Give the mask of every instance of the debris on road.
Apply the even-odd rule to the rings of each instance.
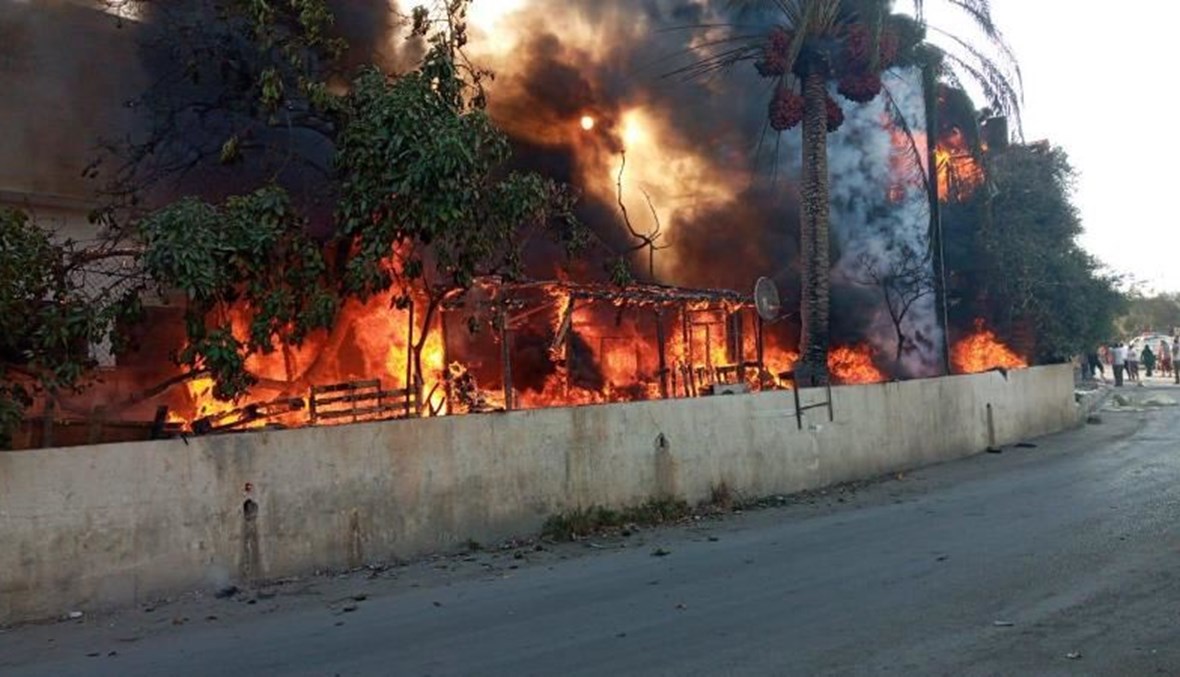
[[[670,551],[660,547],[655,550],[651,553],[653,557],[664,557],[672,553]]]
[[[1178,401],[1164,394],[1155,394],[1143,400],[1142,405],[1146,407],[1170,407],[1177,406]]]
[[[1080,652],[1070,652],[1065,655],[1066,658],[1072,660],[1077,660],[1083,657]]]
[[[996,627],[1011,627],[1015,625],[1014,623],[1010,621],[997,620],[992,623]]]

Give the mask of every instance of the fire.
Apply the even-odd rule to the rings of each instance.
[[[867,344],[858,344],[851,346],[839,346],[829,350],[828,366],[831,377],[836,384],[850,385],[880,383],[887,380],[885,374],[875,366],[872,347]],[[768,343],[765,358],[767,371],[781,387],[788,387],[791,382],[778,379],[778,375],[792,370],[799,359],[799,353],[792,350],[782,348]]]
[[[231,411],[236,407],[233,403],[220,401],[213,396],[214,380],[208,377],[200,377],[187,382],[186,387],[195,404],[194,418],[214,416]]]
[[[999,340],[993,331],[986,328],[982,320],[977,320],[974,333],[959,341],[952,350],[952,361],[957,372],[966,374],[979,373],[996,368],[1024,368],[1028,366],[1027,362]]]
[[[472,24],[489,33],[497,29],[502,21],[508,16],[521,10],[525,4],[527,0],[479,0],[472,3],[468,10],[468,19]]]
[[[842,384],[860,384],[879,383],[886,380],[885,375],[874,365],[872,349],[867,343],[862,345],[836,347],[830,351],[828,360],[830,373],[835,381]]]
[[[422,391],[424,413],[445,413],[445,350],[437,319],[432,323],[421,351],[421,375],[411,364],[411,345],[419,342],[423,333],[422,319],[425,314],[425,299],[418,299],[414,304],[412,337],[410,312],[394,307],[392,291],[374,297],[364,303],[354,300],[344,304],[333,331],[314,334],[300,347],[277,347],[272,352],[251,354],[246,361],[246,369],[259,382],[237,402],[224,402],[213,396],[213,379],[205,376],[186,382],[187,404],[173,412],[173,421],[179,418],[189,423],[199,419],[227,414],[247,404],[256,404],[288,398],[307,398],[312,386],[378,378],[384,389],[409,388]],[[248,330],[252,309],[239,305],[222,310],[236,338],[244,341]],[[270,423],[301,425],[307,416],[303,411],[296,412],[252,422],[242,427],[260,427]]]
[[[307,396],[312,386],[378,378],[385,389],[415,388],[423,399],[423,413],[447,414],[491,409],[566,406],[702,395],[716,383],[748,383],[752,389],[784,387],[776,375],[793,369],[799,354],[768,328],[757,346],[758,326],[749,307],[743,324],[733,322],[742,309],[721,304],[675,304],[665,307],[576,302],[557,286],[547,291],[550,307],[534,317],[516,307],[508,312],[513,325],[508,347],[495,324],[483,316],[484,341],[456,335],[455,326],[437,317],[425,324],[425,299],[417,299],[411,312],[394,308],[390,294],[345,304],[332,331],[310,337],[304,345],[249,357],[247,368],[260,381],[238,404],[215,401],[209,378],[189,382],[186,420],[232,412],[240,405]],[[550,95],[522,68],[524,41],[547,20],[527,10],[528,0],[480,0],[471,5],[472,58],[500,74],[490,85],[490,113],[512,137],[546,148],[572,151],[568,180],[605,205],[623,200],[636,232],[661,232],[674,242],[679,224],[736,205],[757,171],[731,159],[742,154],[741,137],[686,135],[655,93],[638,88],[614,88],[589,76],[569,83],[563,106],[539,105]],[[606,64],[619,41],[650,41],[650,20],[619,6],[626,19],[603,21],[599,9],[561,9],[561,40],[542,56],[583,75],[585,63]],[[943,197],[982,185],[982,174],[960,133],[939,143],[938,167]],[[845,385],[886,381],[868,344],[832,348],[828,365],[834,381]],[[230,310],[235,333],[244,338],[251,311],[239,307]],[[678,267],[670,252],[656,258],[656,276],[665,279]],[[899,202],[919,182],[908,176],[890,191]],[[453,350],[456,341],[483,346],[480,353]],[[895,156],[903,157],[910,146],[894,133]],[[303,413],[277,419],[281,423],[304,424],[308,417]],[[501,371],[501,348],[509,348],[512,370]],[[413,359],[413,348],[424,336],[420,371]]]
[[[568,151],[572,160],[568,181],[576,185],[591,199],[615,206],[620,192],[633,228],[642,233],[660,231],[666,244],[676,239],[678,224],[731,205],[751,180],[750,174],[718,159],[714,151],[718,141],[685,136],[674,118],[677,113],[660,106],[658,92],[639,89],[618,92],[607,82],[595,82],[588,64],[602,65],[617,57],[618,45],[651,42],[652,19],[623,5],[600,8],[590,3],[559,3],[543,12],[500,10],[494,0],[481,0],[472,5],[473,38],[469,48],[472,57],[498,75],[489,87],[489,113],[511,137],[544,148]],[[551,62],[577,75],[568,90],[556,91],[537,80],[527,66],[534,61]],[[554,19],[561,24],[560,42],[549,43],[539,55],[524,54],[537,36],[551,33]],[[667,279],[677,265],[670,250],[655,259],[656,274]],[[578,113],[572,116],[564,106],[554,106],[554,97],[567,98]],[[524,2],[510,3],[519,10]]]
[[[711,395],[716,385],[743,386],[753,391],[791,387],[790,380],[778,376],[793,369],[799,354],[787,345],[782,334],[760,325],[750,302],[724,292],[697,292],[652,286],[621,288],[568,283],[528,284],[505,287],[501,281],[481,280],[463,300],[424,326],[425,299],[418,297],[412,309],[397,310],[390,294],[344,305],[335,330],[310,338],[304,345],[249,357],[246,367],[259,381],[237,402],[220,402],[213,395],[214,382],[206,376],[186,383],[189,405],[181,418],[199,432],[262,427],[274,423],[290,426],[352,422],[352,417],[308,419],[307,399],[313,386],[379,380],[381,391],[408,387],[420,396],[422,415],[475,413],[507,408],[534,409]],[[885,381],[868,344],[832,348],[828,365],[835,384],[861,384]],[[220,311],[239,338],[244,338],[252,315],[249,308],[237,306]],[[460,319],[492,324],[492,330],[449,335]],[[504,370],[504,337],[499,328],[508,326],[508,370]],[[420,341],[422,346],[420,373],[411,355]]]
[[[969,200],[984,183],[986,179],[985,171],[971,150],[961,130],[954,128],[951,133],[939,140],[935,153],[938,181],[939,197],[944,202],[963,202]]]

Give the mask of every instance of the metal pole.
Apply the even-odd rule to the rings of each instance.
[[[506,308],[502,306],[499,312],[499,325],[501,336],[501,350],[503,377],[503,385],[505,405],[505,409],[510,411],[514,408],[513,395],[512,374],[511,353]]]
[[[663,399],[667,399],[669,395],[667,373],[667,365],[665,347],[665,337],[662,319],[663,315],[661,310],[658,306],[655,311],[656,331],[656,335],[658,354],[658,362],[661,396]]]
[[[685,386],[686,396],[695,396],[695,379],[693,375],[692,362],[692,353],[691,336],[689,328],[689,313],[687,305],[682,305],[681,309],[682,313],[682,331],[684,343],[684,358],[683,362],[685,373]]]
[[[442,344],[442,377],[444,386],[443,391],[444,403],[443,410],[439,413],[449,414],[451,407],[451,386],[449,377],[449,366],[450,368],[447,323],[447,316],[445,311],[445,307],[440,304],[438,311],[438,320],[441,344]],[[429,403],[425,403],[425,406],[430,407]]]
[[[927,168],[929,188],[930,233],[935,283],[935,296],[937,316],[943,336],[943,368],[946,375],[952,374],[949,328],[949,318],[946,288],[946,279],[941,201],[936,152],[938,133],[938,109],[937,80],[931,64],[923,67],[923,80],[927,134]]]
[[[411,413],[411,398],[410,393],[413,387],[413,372],[412,368],[414,355],[413,345],[415,316],[413,300],[410,301],[407,311],[408,315],[407,334],[406,362],[405,377],[405,391],[404,406],[405,416],[409,417]]]
[[[731,359],[731,363],[739,365],[744,361],[743,329],[741,320],[740,311],[729,314],[731,332],[730,343],[731,349],[730,353]]]
[[[756,323],[755,327],[756,335],[756,356],[758,367],[758,382],[760,389],[763,384],[763,374],[766,370],[764,352],[764,322],[760,315],[756,315]]]

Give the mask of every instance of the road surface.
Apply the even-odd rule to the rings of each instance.
[[[243,592],[231,599],[193,596],[109,616],[18,628],[0,633],[0,675],[407,675],[1002,675],[1178,675],[1180,666],[1180,410],[1103,413],[1101,423],[1015,447],[852,489],[787,500],[783,506],[538,551],[530,547],[447,557],[382,571],[290,582],[273,589]],[[1125,389],[1139,398],[1152,389]],[[1180,399],[1180,390],[1158,389]]]

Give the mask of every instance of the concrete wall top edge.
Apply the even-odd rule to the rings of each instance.
[[[757,410],[780,411],[784,407],[793,413],[793,395],[791,391],[769,391],[737,395],[584,405],[405,420],[366,422],[336,426],[307,426],[287,429],[257,430],[203,437],[189,436],[177,439],[35,449],[0,453],[5,454],[84,453],[88,451],[108,451],[119,448],[155,445],[162,451],[179,451],[193,447],[222,448],[243,438],[247,438],[259,446],[280,445],[287,441],[287,436],[312,434],[329,435],[333,431],[352,429],[376,431],[395,426],[404,426],[407,430],[419,426],[461,425],[496,425],[495,419],[510,419],[516,421],[530,418],[567,417],[573,415],[592,417],[609,416],[616,412],[629,409],[659,412],[666,409],[683,407],[708,409],[722,401],[739,401],[749,404]],[[837,404],[849,395],[877,391],[882,389],[915,390],[926,388],[931,382],[974,380],[981,386],[1012,384],[1047,372],[1062,371],[1072,374],[1071,365],[1046,365],[1008,371],[1006,376],[995,371],[972,374],[867,384],[832,386],[833,400]],[[822,389],[806,389],[800,393],[805,405],[822,400]],[[837,409],[837,419],[842,413]]]

